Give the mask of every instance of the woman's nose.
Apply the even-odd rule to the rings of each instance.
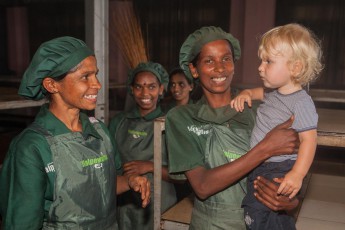
[[[219,72],[223,72],[224,70],[224,63],[222,62],[215,62],[215,70]]]
[[[92,80],[90,84],[91,85],[91,89],[92,88],[100,89],[101,88],[101,84],[96,76],[92,79]]]
[[[149,89],[147,87],[143,87],[141,91],[142,95],[148,95],[149,93]]]

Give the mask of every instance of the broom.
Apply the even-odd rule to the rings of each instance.
[[[133,5],[132,1],[123,0],[125,1],[116,1],[116,6],[111,14],[111,19],[113,20],[115,28],[114,30],[110,31],[111,36],[113,37],[129,68],[133,69],[141,62],[147,62],[149,59],[146,49],[145,43],[142,34],[140,23],[135,14],[133,9]]]

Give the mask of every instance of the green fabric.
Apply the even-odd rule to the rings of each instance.
[[[162,102],[161,107],[164,113],[166,113],[173,108],[177,106],[176,102],[177,101],[172,98],[170,102],[169,100],[169,102],[164,104]],[[193,100],[189,99],[188,103],[186,104],[192,104],[194,103]]]
[[[65,74],[87,57],[94,55],[94,52],[88,48],[84,42],[75,38],[66,36],[53,39],[42,44],[38,49],[33,57],[29,66],[25,72],[22,79],[18,94],[32,100],[39,100],[45,97],[46,91],[43,87],[42,84],[43,79],[47,77],[55,78]]]
[[[14,229],[36,230],[41,228],[43,221],[47,219],[51,204],[54,200],[54,189],[56,173],[52,170],[53,164],[51,149],[44,135],[40,132],[35,131],[31,128],[27,128],[11,142],[10,147],[3,164],[0,174],[0,213],[2,217],[3,230]],[[43,105],[35,120],[35,123],[54,136],[72,133],[69,129],[48,110],[48,105]],[[91,139],[102,140],[103,138],[91,123],[86,115],[81,113],[80,118],[82,124],[83,130],[82,134],[85,140]],[[120,171],[121,163],[119,157],[115,155],[115,168]],[[106,134],[110,136],[103,123],[99,123]]]
[[[109,125],[111,136],[115,138],[116,149],[121,156],[122,163],[135,160],[152,161],[154,157],[153,152],[154,147],[153,142],[153,125],[154,119],[165,115],[158,106],[156,110],[155,110],[143,117],[140,116],[139,110],[137,107],[129,113],[120,113],[112,119]],[[136,193],[130,191],[120,195],[118,205],[119,209],[118,216],[119,229],[128,230],[149,230],[153,229],[153,218],[154,198],[153,173],[148,173],[144,175],[151,181],[151,202],[145,209],[141,208],[141,202]],[[176,203],[176,195],[174,185],[168,182],[162,181],[162,192],[163,196],[161,209],[164,211],[175,203]],[[168,162],[165,147],[163,144],[162,155],[162,164],[166,166]]]
[[[116,214],[116,184],[114,179],[116,176],[115,167],[113,167],[114,157],[112,150],[113,146],[109,136],[103,130],[98,121],[94,118],[94,128],[98,131],[97,135],[101,134],[101,138],[96,138],[92,136],[86,138],[79,132],[68,133],[55,136],[48,136],[46,137],[51,148],[56,176],[54,190],[54,200],[51,204],[48,219],[44,224],[44,229],[86,229],[93,230],[104,229],[117,229]]]
[[[128,91],[131,92],[130,86],[131,86],[136,75],[141,72],[145,72],[145,71],[153,73],[157,78],[160,83],[164,86],[165,91],[167,91],[167,89],[169,81],[169,76],[167,72],[163,66],[161,64],[152,62],[145,62],[147,63],[142,63],[138,64],[138,66],[133,69],[129,71],[128,76],[127,83]]]
[[[206,201],[204,202],[198,199],[194,199],[194,203],[192,215],[192,219],[188,230],[220,230],[218,229],[227,230],[245,230],[246,228],[244,222],[244,216],[243,209],[238,206],[231,205],[225,204],[218,202],[210,202]],[[241,199],[242,195],[237,198],[237,199]]]
[[[238,136],[244,140],[247,146],[250,136],[255,120],[255,113],[250,109],[246,109],[241,113],[236,113],[228,106],[217,109],[213,109],[203,103],[201,104],[197,103],[197,104],[175,107],[168,112],[166,118],[166,137],[169,156],[169,173],[181,173],[199,166],[205,166],[205,157],[206,141],[211,129],[209,124],[228,125],[231,121],[237,125],[229,128],[230,135],[236,137]],[[221,124],[220,124],[219,119],[228,120]],[[206,114],[199,112],[204,110]],[[211,113],[212,112],[216,116],[212,116]],[[224,116],[228,116],[229,117],[224,119]]]
[[[235,160],[245,154],[249,149],[250,134],[255,122],[255,114],[252,109],[246,108],[243,113],[238,113],[229,106],[214,109],[203,103],[178,107],[169,111],[166,118],[166,138],[169,156],[169,172],[174,175],[180,175],[187,171],[200,166],[210,169]],[[244,228],[243,212],[241,208],[241,202],[245,194],[245,179],[235,184],[203,201],[196,199],[192,217],[191,229],[218,229],[214,226],[220,226],[224,229],[240,229]]]
[[[239,59],[241,55],[241,50],[239,41],[231,34],[223,31],[220,27],[208,26],[210,27],[203,27],[197,30],[188,36],[181,47],[179,57],[179,62],[180,66],[184,71],[187,77],[191,80],[193,80],[193,77],[189,69],[189,65],[193,60],[200,52],[203,46],[208,43],[217,40],[221,40],[223,39],[229,41],[232,46],[233,50],[233,56],[235,61]]]

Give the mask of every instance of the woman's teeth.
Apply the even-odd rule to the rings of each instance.
[[[151,101],[151,99],[142,99],[141,101],[144,103],[150,103]]]
[[[90,99],[96,99],[97,97],[97,95],[85,95],[85,98]]]
[[[226,77],[222,77],[220,78],[212,78],[212,80],[217,82],[221,82],[226,80]]]

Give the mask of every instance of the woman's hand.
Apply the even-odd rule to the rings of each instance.
[[[257,199],[262,203],[272,210],[276,211],[280,211],[283,210],[288,212],[291,211],[297,207],[300,201],[296,198],[291,199],[287,196],[278,195],[277,193],[279,186],[279,184],[277,184],[264,178],[264,177],[259,176],[254,182],[254,187],[256,191],[254,194]],[[280,183],[283,179],[284,178],[276,178],[275,181],[276,182]]]
[[[153,167],[153,162],[149,161],[142,161],[136,160],[138,161],[133,161],[127,162],[124,164],[123,165],[124,175],[130,175],[134,174],[139,175],[143,175],[147,173],[153,172],[154,166]]]
[[[277,155],[286,154],[291,154],[295,152],[299,145],[299,138],[297,132],[293,129],[291,127],[294,119],[293,115],[290,119],[272,129],[258,145],[260,145],[261,151],[259,152],[263,152],[269,154],[268,158],[269,157]]]
[[[147,178],[143,176],[133,175],[129,175],[128,178],[128,185],[130,188],[136,192],[139,192],[141,195],[142,203],[142,207],[145,208],[150,202],[150,183]]]

